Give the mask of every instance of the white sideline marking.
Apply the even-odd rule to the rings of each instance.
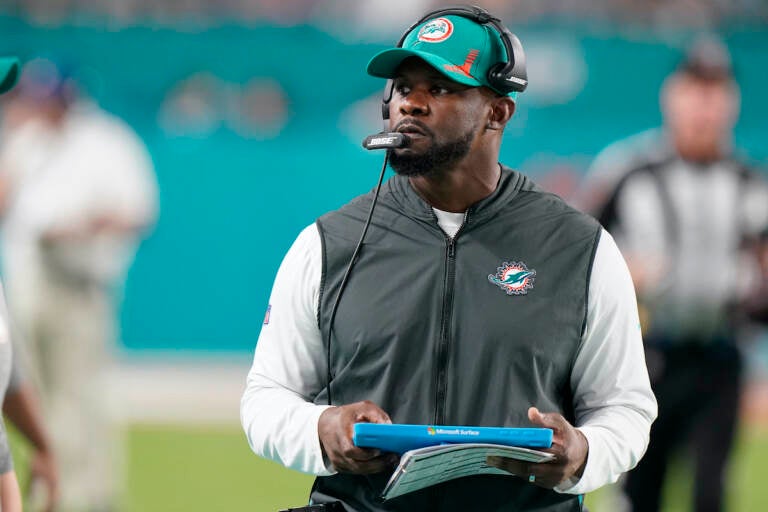
[[[174,422],[239,424],[239,405],[252,355],[227,359],[216,356],[195,358],[162,356],[120,359],[108,374],[107,383],[110,399],[110,409],[119,422]]]

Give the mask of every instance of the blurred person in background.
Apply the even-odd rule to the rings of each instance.
[[[21,495],[15,470],[4,422],[0,420],[0,510],[17,512],[22,510]],[[16,363],[13,357],[7,318],[5,314],[0,323],[0,396],[5,404],[6,393],[10,390],[13,369]]]
[[[659,417],[652,427],[649,449],[637,467],[626,476],[625,492],[634,512],[658,511],[662,488],[670,458],[678,449],[692,442],[695,469],[694,506],[695,511],[723,511],[727,464],[736,431],[743,363],[737,341],[745,297],[754,297],[754,285],[759,282],[757,254],[768,226],[768,189],[765,182],[735,155],[732,132],[740,110],[740,96],[726,48],[714,39],[705,39],[694,45],[677,70],[666,79],[660,95],[665,127],[611,147],[597,159],[596,172],[602,179],[591,183],[613,183],[613,191],[597,190],[591,205],[603,225],[613,234],[629,265],[638,294],[649,371],[659,406]]]
[[[764,326],[768,326],[768,229],[761,234],[759,241],[755,244],[754,251],[757,257],[759,272],[758,284],[752,289],[744,303],[744,312],[748,320]]]
[[[16,322],[33,363],[33,368],[40,383],[44,410],[50,422],[55,452],[61,467],[61,511],[96,511],[113,510],[117,502],[120,450],[118,435],[110,421],[105,378],[108,368],[110,343],[116,338],[116,301],[120,295],[120,287],[141,238],[154,221],[157,210],[157,191],[151,161],[142,142],[124,122],[106,113],[81,95],[73,75],[63,66],[50,60],[36,59],[27,64],[15,94],[4,110],[2,144],[0,148],[0,203],[2,214],[2,261],[12,319]]]
[[[37,397],[34,389],[22,373],[17,351],[12,350],[12,341],[11,326],[3,290],[0,286],[0,395],[4,415],[18,428],[20,433],[31,443],[33,450],[31,464],[31,481],[43,483],[46,491],[47,501],[41,505],[40,510],[52,512],[57,502],[58,494],[58,474],[49,439],[43,424]],[[13,511],[20,511],[22,507],[21,497],[9,447],[4,423],[0,418],[0,509],[6,512]],[[15,57],[2,57],[0,61],[0,93],[7,92],[16,82],[19,72],[19,62]]]
[[[25,372],[26,365],[21,362],[23,358],[19,356],[20,348],[16,341],[19,337],[12,324],[5,301],[4,296],[0,288],[0,376],[0,381],[4,385],[4,378],[10,373],[3,395],[2,411],[4,415],[17,429],[31,446],[32,452],[29,462],[29,475],[27,485],[27,509],[36,512],[55,512],[59,500],[59,472],[50,437],[44,425],[43,416],[37,391]],[[0,458],[4,457],[6,447],[0,448]],[[6,504],[4,500],[0,510],[6,511]],[[6,437],[3,429],[2,437]],[[0,488],[0,493],[6,492]]]
[[[32,451],[29,462],[29,475],[27,485],[27,509],[36,512],[54,512],[57,508],[59,500],[59,472],[50,437],[45,426],[37,390],[23,371],[17,348],[19,343],[13,342],[14,347],[10,377],[2,406],[3,413],[30,444]],[[0,337],[9,337],[13,340],[18,338],[17,333],[8,328],[9,316],[5,303],[0,306],[0,313],[3,324]],[[5,505],[1,510],[6,511]],[[5,341],[0,342],[9,345]]]
[[[22,508],[21,496],[6,432],[4,421],[0,418],[0,510],[14,512],[19,512]],[[13,376],[13,370],[16,366],[10,340],[10,330],[7,314],[0,314],[0,397],[5,405],[5,396]],[[13,87],[17,79],[19,68],[18,59],[3,56],[0,60],[0,93],[6,92]],[[5,307],[0,313],[5,313]]]

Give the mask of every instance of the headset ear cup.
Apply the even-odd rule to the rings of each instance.
[[[389,131],[389,120],[390,116],[389,111],[389,104],[392,98],[394,90],[394,83],[392,79],[388,79],[386,83],[382,99],[382,103],[381,108],[383,123],[383,131]]]
[[[488,82],[499,92],[508,93],[513,90],[508,82],[507,82],[503,73],[506,63],[501,62],[494,65],[488,70],[487,77]]]
[[[502,26],[503,31],[513,50],[514,58],[510,60],[513,65],[509,73],[510,77],[514,78],[514,84],[511,89],[522,93],[526,89],[528,84],[527,67],[527,61],[522,44],[517,36],[510,31],[506,27]]]
[[[389,131],[389,104],[385,102],[382,102],[382,116],[383,124],[382,131],[385,132]]]
[[[494,21],[493,25],[500,35],[507,54],[507,62],[501,62],[493,66],[489,71],[487,77],[489,82],[501,92],[507,94],[514,91],[518,92],[522,92],[526,89],[528,84],[525,54],[522,45],[517,37],[506,27],[500,23]]]

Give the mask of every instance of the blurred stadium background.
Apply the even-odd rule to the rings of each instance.
[[[366,153],[359,145],[363,137],[380,129],[379,104],[382,83],[363,72],[370,55],[397,40],[403,29],[424,11],[443,3],[425,0],[356,1],[284,0],[5,0],[0,8],[0,54],[17,54],[24,60],[51,54],[79,64],[79,78],[102,107],[126,120],[145,141],[153,158],[160,189],[161,214],[153,234],[143,243],[129,275],[120,312],[122,330],[110,389],[129,442],[125,475],[125,511],[271,510],[303,502],[311,479],[252,457],[238,425],[238,403],[277,265],[297,233],[316,217],[373,186],[382,155]],[[703,32],[718,34],[729,47],[742,90],[743,110],[736,132],[737,145],[761,165],[768,160],[764,58],[768,51],[768,4],[760,0],[570,0],[475,1],[499,15],[521,37],[527,53],[531,86],[521,98],[502,149],[502,160],[568,198],[593,157],[608,143],[659,124],[658,89],[688,42]],[[745,426],[741,436],[730,496],[733,511],[756,511],[768,502],[761,476],[768,474],[768,346],[762,332],[750,344],[750,386],[744,402]],[[687,473],[681,461],[675,486],[668,494],[668,510],[684,510]],[[607,491],[589,498],[594,510],[608,510]]]

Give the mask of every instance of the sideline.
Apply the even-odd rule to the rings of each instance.
[[[251,365],[251,354],[238,354],[228,355],[210,354],[189,356],[172,353],[124,357],[119,359],[113,371],[109,372],[108,385],[117,406],[113,408],[117,421],[131,423],[171,423],[181,421],[186,423],[231,425],[239,423],[239,401],[245,386],[245,380]],[[742,417],[746,423],[760,426],[768,430],[768,375],[757,375],[746,382],[742,400]]]
[[[176,354],[120,356],[107,377],[107,385],[111,395],[115,398],[110,407],[116,420],[122,423],[173,423],[178,422],[208,424],[239,424],[239,401],[245,386],[246,377],[251,365],[251,354],[240,354],[228,355],[210,354],[189,356]]]

